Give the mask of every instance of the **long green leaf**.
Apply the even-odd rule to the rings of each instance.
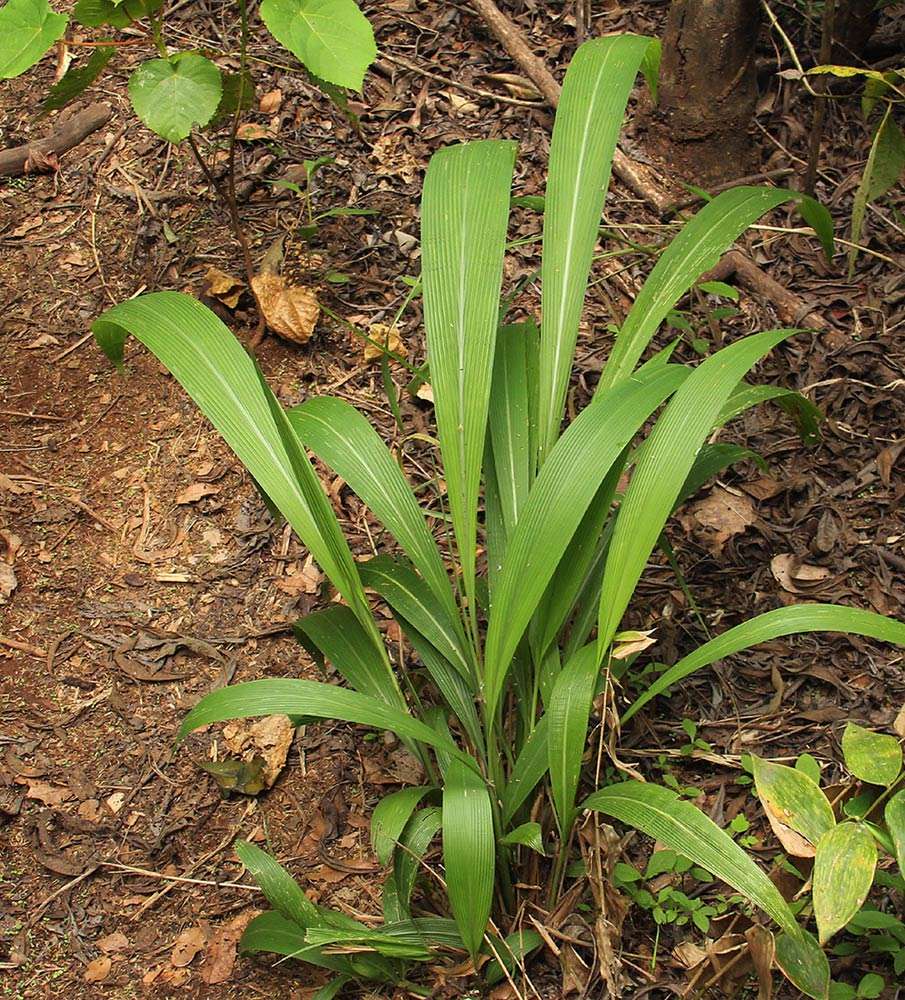
[[[625,107],[650,39],[639,36],[625,35],[592,39],[579,47],[565,75],[551,142],[548,183],[545,198],[542,277],[542,315],[538,422],[540,461],[544,459],[558,438],[580,319],[617,137],[622,124]]]
[[[371,820],[371,840],[374,851],[381,864],[387,864],[397,845],[398,839],[414,811],[427,793],[431,790],[430,785],[404,788],[383,798],[374,809]]]
[[[645,446],[643,458],[638,462],[618,514],[607,560],[601,591],[598,624],[598,645],[601,660],[613,638],[643,570],[671,512],[677,496],[688,475],[721,407],[743,376],[758,360],[793,331],[778,330],[747,337],[709,357],[689,375],[659,418]]]
[[[490,913],[493,893],[495,869],[495,840],[490,796],[483,780],[470,769],[457,762],[449,767],[443,792],[443,854],[450,905],[465,946],[474,959],[480,949]]]
[[[513,654],[557,566],[610,467],[648,417],[681,382],[686,373],[677,366],[665,366],[626,381],[585,408],[556,443],[535,482],[506,553],[489,620],[485,662],[485,696],[490,715],[495,711]]]
[[[828,604],[814,604],[786,607],[764,613],[729,630],[703,645],[667,670],[638,698],[622,716],[623,722],[627,721],[648,702],[682,679],[699,669],[751,646],[790,634],[814,632],[847,632],[905,646],[905,624],[869,611]]]
[[[599,665],[596,645],[592,643],[582,648],[563,668],[556,680],[547,705],[548,735],[548,757],[552,795],[561,834],[566,837],[575,817],[575,797],[577,792],[582,760],[587,741],[588,724]]]
[[[514,143],[488,140],[444,148],[432,156],[424,182],[422,205],[422,274],[426,336],[438,431],[451,513],[469,606],[474,617],[477,506],[481,464],[484,448],[509,206],[509,193],[516,149]]]
[[[124,343],[129,332],[149,348],[177,379],[298,534],[326,574],[350,604],[366,629],[373,627],[351,555],[330,529],[325,537],[325,527],[336,519],[307,459],[300,470],[294,470],[252,359],[217,316],[191,296],[175,292],[154,292],[114,306],[93,323],[92,330],[100,346],[115,363],[121,363]],[[301,470],[302,481],[295,475]]]
[[[468,680],[472,680],[474,672],[455,623],[422,579],[404,561],[387,556],[379,556],[357,565],[363,585],[377,592],[391,608],[408,621]]]
[[[450,615],[455,618],[457,609],[447,575],[438,549],[410,487],[393,457],[375,430],[362,414],[345,401],[332,397],[317,397],[289,411],[288,415],[301,440],[348,484],[392,534]]]
[[[296,715],[338,720],[390,731],[402,737],[414,740],[436,748],[453,756],[477,773],[478,769],[473,759],[429,726],[373,698],[358,692],[315,681],[291,679],[263,679],[218,689],[205,696],[188,714],[181,725],[178,736],[180,740],[195,729],[213,722],[275,714]]]
[[[522,324],[503,327],[498,332],[488,419],[491,444],[503,518],[507,535],[511,535],[527,497],[532,476],[534,457],[530,451],[530,420],[528,373],[528,353],[532,348],[536,349],[536,337]]]
[[[753,187],[737,187],[719,194],[704,206],[682,229],[659,259],[637,297],[618,335],[598,386],[598,391],[608,388],[631,373],[660,324],[679,299],[701,274],[716,264],[720,256],[742,232],[765,213],[796,196],[795,192]]]
[[[673,791],[661,786],[635,781],[625,781],[594,792],[583,804],[584,808],[600,811],[638,829],[695,862],[738,891],[772,917],[788,934],[797,935],[799,931],[794,914],[775,886],[738,844],[700,810]]]
[[[335,605],[325,610],[308,615],[298,620],[293,627],[296,636],[314,658],[321,663],[325,657],[355,690],[383,701],[387,704],[403,711],[407,711],[406,704],[386,659],[378,655],[368,634],[364,631],[354,613],[346,605]]]

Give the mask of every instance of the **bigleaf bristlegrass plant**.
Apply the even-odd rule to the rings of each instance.
[[[615,681],[641,692],[622,719],[692,672],[758,643],[796,632],[845,631],[905,645],[905,625],[870,612],[830,605],[796,605],[762,614],[701,645],[644,687],[630,662],[612,657],[634,590],[674,508],[709,477],[748,452],[707,442],[716,430],[755,403],[772,398],[813,424],[814,408],[795,393],[746,383],[751,368],[795,330],[774,330],[742,338],[693,367],[673,363],[667,349],[638,364],[669,310],[745,229],[769,211],[802,196],[782,189],[743,187],[721,193],[687,221],[657,262],[622,324],[592,401],[562,429],[576,341],[614,150],[626,103],[650,41],[642,36],[613,36],[584,43],[568,68],[552,139],[543,232],[542,322],[501,325],[500,294],[516,146],[506,141],[477,141],[442,149],[430,161],[421,204],[425,327],[448,521],[422,509],[393,454],[362,415],[340,398],[315,398],[284,412],[246,351],[214,314],[186,294],[155,292],[113,307],[93,325],[106,354],[119,362],[129,332],[145,344],[180,381],[308,548],[343,600],[298,622],[304,645],[331,661],[348,686],[293,679],[259,680],[223,688],[204,697],[183,722],[181,736],[212,722],[273,713],[342,721],[395,732],[422,762],[427,783],[390,794],[374,809],[373,848],[387,868],[381,925],[369,926],[315,905],[276,860],[246,842],[236,849],[274,908],[250,923],[243,947],[288,955],[334,971],[338,980],[407,981],[412,965],[444,949],[464,949],[491,978],[509,974],[542,939],[514,923],[523,894],[518,874],[528,851],[549,851],[550,905],[567,881],[569,847],[578,815],[591,809],[643,831],[713,874],[760,908],[781,930],[777,951],[784,970],[811,996],[826,994],[827,960],[770,879],[722,829],[672,790],[638,780],[620,780],[577,799],[594,698],[611,698]],[[344,480],[396,540],[400,552],[356,563],[309,457],[312,453]],[[437,835],[442,838],[442,876],[452,917],[419,914],[415,887],[424,855]],[[414,650],[413,663],[400,675],[374,621],[367,590],[388,606]]]

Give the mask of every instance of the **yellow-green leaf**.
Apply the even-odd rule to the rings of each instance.
[[[902,769],[903,753],[899,741],[891,735],[873,732],[849,721],[842,736],[842,749],[847,768],[855,776],[869,783],[888,787],[896,781]]]
[[[877,859],[877,849],[873,836],[865,824],[858,822],[843,822],[825,833],[818,841],[813,872],[813,908],[818,927],[820,945],[824,944],[839,930],[847,924],[862,906],[872,885]]]
[[[788,853],[801,857],[813,857],[820,838],[836,824],[833,811],[825,795],[810,777],[799,770],[752,756],[754,778],[757,792],[773,829]]]

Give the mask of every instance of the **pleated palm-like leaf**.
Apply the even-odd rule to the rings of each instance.
[[[426,512],[394,455],[363,416],[342,399],[316,398],[284,413],[253,361],[220,320],[191,297],[166,291],[142,296],[109,310],[93,326],[99,343],[117,363],[130,332],[149,348],[183,385],[320,565],[340,599],[298,621],[295,633],[320,666],[329,661],[346,686],[286,677],[231,685],[204,696],[183,721],[180,736],[225,719],[282,713],[301,720],[333,719],[397,734],[424,767],[423,783],[391,792],[374,810],[371,844],[386,870],[381,923],[361,922],[314,904],[277,860],[247,842],[235,848],[272,907],[249,924],[242,947],[300,959],[336,974],[320,995],[330,998],[354,982],[408,983],[413,963],[438,961],[445,951],[465,951],[485,974],[488,987],[529,960],[542,937],[511,924],[522,903],[519,864],[527,852],[552,853],[550,906],[566,877],[574,823],[584,808],[636,827],[694,861],[750,900],[778,925],[777,963],[802,993],[823,998],[830,980],[826,957],[756,862],[695,805],[654,784],[625,780],[582,795],[582,766],[595,697],[606,691],[614,645],[647,563],[675,508],[731,463],[759,457],[744,448],[708,442],[712,433],[756,404],[773,400],[794,417],[805,441],[816,441],[819,413],[792,390],[747,382],[760,359],[796,331],[776,330],[741,338],[693,367],[671,361],[674,344],[643,358],[667,313],[742,232],[766,212],[800,196],[768,187],[723,192],[688,219],[660,256],[621,325],[593,400],[562,430],[564,407],[614,150],[624,108],[650,42],[632,35],[587,41],[567,71],[552,141],[543,236],[542,317],[506,324],[500,301],[515,146],[493,139],[447,147],[432,157],[420,207],[426,343],[445,495]],[[846,631],[905,646],[905,625],[864,610],[805,604],[760,614],[692,650],[645,685],[630,665],[620,679],[637,693],[624,722],[691,673],[753,645],[797,632]],[[393,548],[361,562],[352,554],[311,462],[312,453],[343,479],[384,528]],[[420,885],[425,877],[445,889],[452,918],[419,912]],[[387,649],[371,611],[375,602],[396,620],[406,641],[400,656]],[[903,857],[905,807],[899,793],[887,803],[890,844]],[[862,884],[839,913],[818,912],[825,938],[861,897]],[[535,807],[547,795],[552,809]]]

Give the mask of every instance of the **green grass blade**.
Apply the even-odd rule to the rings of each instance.
[[[427,347],[439,437],[451,513],[469,606],[475,616],[475,557],[478,493],[484,448],[508,216],[511,180],[516,148],[514,143],[487,140],[443,148],[432,157],[425,178],[422,203],[422,274]]]
[[[243,954],[259,952],[268,952],[283,955],[343,974],[351,974],[353,970],[351,960],[339,955],[324,954],[320,946],[309,943],[306,939],[306,931],[276,911],[268,911],[258,915],[248,924],[240,943],[240,950]],[[378,980],[392,978],[390,963],[375,961],[372,967]]]
[[[583,804],[584,808],[600,811],[638,829],[695,862],[735,889],[766,912],[788,933],[796,935],[800,932],[793,912],[768,877],[726,833],[691,803],[681,799],[677,793],[661,786],[635,781],[625,781],[594,792]]]
[[[291,679],[263,679],[218,689],[205,696],[188,714],[181,725],[178,736],[180,740],[197,728],[213,722],[275,714],[295,715],[338,720],[394,732],[401,737],[420,742],[450,754],[477,771],[473,760],[429,726],[378,700],[358,692],[315,681]]]
[[[363,585],[379,594],[391,608],[408,621],[470,682],[474,677],[474,669],[456,624],[422,579],[404,561],[387,556],[378,556],[370,560],[357,564]]]
[[[533,456],[530,451],[530,419],[528,373],[528,352],[532,346],[523,324],[503,327],[498,332],[488,418],[491,443],[502,514],[507,535],[511,535],[527,497],[533,470]]]
[[[431,790],[430,785],[404,788],[383,798],[374,809],[371,820],[371,843],[378,860],[383,865],[387,864],[396,848],[400,835],[410,819],[412,814],[426,794]]]
[[[586,742],[588,725],[599,666],[596,643],[584,647],[568,661],[556,679],[547,706],[546,718],[548,722],[548,757],[552,795],[560,832],[566,837],[575,817],[575,800]]]
[[[618,513],[605,569],[598,616],[598,645],[602,659],[616,631],[643,570],[672,510],[677,496],[722,406],[747,371],[765,354],[793,331],[778,330],[747,337],[725,348],[701,363],[686,379],[660,417],[644,446],[643,457],[638,462]]]
[[[109,358],[121,363],[124,342],[129,332],[149,348],[182,385],[301,538],[325,573],[356,611],[366,629],[371,619],[360,586],[353,562],[336,523],[335,517],[306,457],[302,468],[294,468],[252,359],[217,316],[192,297],[176,292],[155,292],[121,303],[106,312],[91,326],[97,340]]]
[[[823,414],[812,402],[798,392],[778,386],[762,385],[750,385],[743,382],[733,393],[727,401],[717,418],[715,426],[721,427],[752,407],[766,401],[774,401],[794,419],[803,443],[810,445],[817,443],[820,437],[819,425],[823,419]]]
[[[450,616],[457,614],[455,599],[438,548],[409,485],[386,446],[366,418],[345,401],[331,397],[318,397],[290,410],[288,415],[301,440],[348,484],[396,539]]]
[[[626,104],[650,40],[640,36],[624,35],[593,39],[579,47],[566,72],[552,136],[544,215],[542,281],[542,319],[539,373],[538,420],[540,463],[544,460],[558,438],[582,309],[616,142],[622,123]]]
[[[449,767],[443,792],[443,854],[450,905],[466,949],[474,958],[480,950],[491,909],[495,870],[495,839],[490,797],[484,781],[472,770],[457,762]]]
[[[549,729],[547,716],[543,715],[540,719],[524,744],[501,795],[502,816],[503,826],[509,826],[518,810],[542,779],[549,766],[547,744]]]
[[[869,611],[828,604],[809,604],[780,608],[760,615],[728,630],[700,647],[667,670],[638,698],[622,716],[623,722],[627,721],[651,700],[679,681],[705,666],[757,644],[790,634],[816,632],[835,632],[850,633],[905,646],[905,623]]]
[[[527,504],[507,548],[489,619],[485,659],[485,697],[490,718],[496,710],[513,654],[555,570],[608,471],[648,417],[681,382],[686,373],[677,366],[665,366],[625,381],[584,409],[555,445],[531,490]]]
[[[618,335],[598,386],[599,391],[611,386],[631,373],[660,324],[679,299],[701,274],[716,264],[720,256],[740,234],[765,213],[796,196],[794,192],[754,187],[737,187],[719,194],[704,206],[681,230],[661,256],[637,297]]]
[[[343,605],[335,605],[327,609],[301,618],[292,626],[297,638],[316,660],[326,658],[355,690],[383,701],[387,704],[403,711],[407,711],[406,703],[390,666],[385,658],[377,655],[373,643],[351,610]]]

